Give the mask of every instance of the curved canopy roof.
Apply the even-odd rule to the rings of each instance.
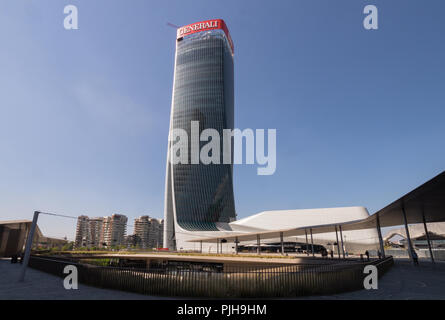
[[[396,226],[404,224],[403,210],[405,212],[408,224],[423,223],[424,218],[426,222],[445,222],[445,170],[442,173],[383,208],[367,218],[359,220],[342,223],[315,225],[302,227],[260,232],[244,233],[229,233],[215,237],[197,238],[189,242],[216,242],[222,239],[229,241],[249,241],[256,240],[258,236],[262,239],[280,238],[281,233],[284,237],[299,236],[305,235],[311,228],[313,234],[320,233],[335,232],[337,228],[341,227],[343,231],[376,228],[378,217],[381,227],[387,227]]]

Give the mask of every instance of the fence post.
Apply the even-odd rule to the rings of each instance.
[[[28,264],[31,251],[34,234],[37,226],[37,222],[40,211],[35,211],[34,214],[32,224],[27,238],[25,250],[24,259],[22,269],[20,274],[19,281],[24,281],[26,270]]]

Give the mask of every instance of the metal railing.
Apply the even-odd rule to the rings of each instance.
[[[29,262],[30,267],[61,277],[65,277],[63,270],[66,265],[76,265],[78,272],[78,283],[104,288],[121,290],[150,295],[169,296],[226,298],[263,297],[285,297],[309,295],[323,295],[363,289],[363,281],[366,276],[363,272],[365,265],[374,264],[378,269],[379,278],[393,265],[393,257],[367,262],[348,262],[328,265],[306,264],[287,265],[264,267],[233,267],[221,272],[211,272],[200,270],[187,269],[170,270],[112,267],[94,265],[59,259],[32,256]]]

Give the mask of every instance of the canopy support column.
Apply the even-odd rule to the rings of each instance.
[[[386,258],[385,257],[384,245],[382,236],[381,232],[381,228],[380,223],[379,216],[377,213],[376,218],[377,230],[379,239],[380,249],[381,254],[382,258]]]
[[[340,245],[339,241],[338,236],[337,226],[335,226],[336,237],[337,245],[338,257],[340,260]]]
[[[237,236],[235,239],[235,253],[238,254],[238,245],[239,241]]]
[[[408,245],[408,253],[411,260],[414,264],[413,250],[414,250],[412,245],[409,231],[406,214],[405,208],[402,204],[402,210],[404,222],[406,234],[407,238],[406,238]]]
[[[280,232],[280,236],[281,248],[281,255],[284,255],[284,245],[283,236],[283,232]]]
[[[314,250],[313,239],[312,228],[310,228],[311,242],[311,246],[312,256],[314,257],[315,255]]]
[[[343,239],[342,228],[340,224],[339,226],[340,234],[341,242],[341,246],[343,259],[345,259],[345,251]]]
[[[431,243],[427,227],[425,216],[423,208],[422,209],[422,216],[425,232],[427,241],[430,254],[431,260],[432,263],[435,264],[434,256],[433,255]]]
[[[257,234],[257,254],[259,255],[261,254],[260,245],[260,236],[261,235]]]
[[[309,247],[308,240],[308,236],[307,231],[305,228],[306,243],[306,252],[309,257],[309,253],[308,248]]]

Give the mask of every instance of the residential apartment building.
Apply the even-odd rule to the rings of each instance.
[[[104,218],[102,217],[98,217],[96,218],[90,218],[88,222],[88,230],[89,246],[92,247],[101,247],[101,243],[100,242],[102,233],[103,223]]]
[[[163,220],[161,220],[147,216],[142,216],[135,219],[134,226],[134,235],[137,236],[138,242],[137,246],[143,249],[150,249],[162,247],[163,233]]]
[[[77,222],[76,230],[75,245],[74,243],[75,248],[86,247],[88,246],[89,240],[89,227],[88,229],[89,221],[89,217],[87,216],[82,215],[78,217]]]
[[[102,227],[102,233],[100,237],[100,244],[107,247],[118,246],[125,244],[125,239],[127,222],[128,218],[124,215],[116,214],[111,215],[113,216],[104,217]]]
[[[84,215],[78,217],[77,225],[76,229],[75,248],[86,247],[90,248],[109,247],[113,246],[124,245],[125,241],[126,226],[127,222],[127,217],[124,215],[113,214],[112,216],[106,217],[98,217],[90,218]]]

